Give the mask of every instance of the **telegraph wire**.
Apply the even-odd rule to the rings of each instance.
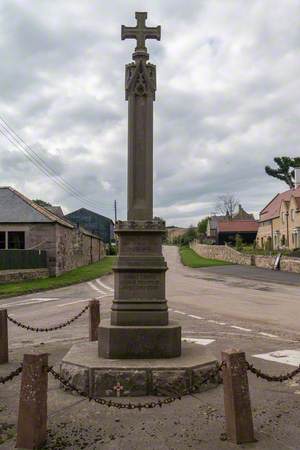
[[[39,160],[19,142],[15,136],[0,123],[0,133],[4,136],[28,158],[30,162],[31,162],[62,189],[69,194],[85,203],[94,208],[98,208],[98,206],[92,202],[86,199],[70,185],[72,188],[68,187],[68,183],[61,177],[40,158],[42,162],[39,162]],[[7,132],[9,133],[7,136]]]
[[[3,123],[0,122],[0,133],[12,144],[19,150],[23,153],[26,158],[37,168],[41,171],[62,189],[70,195],[93,208],[99,209],[99,206],[92,202],[84,198],[78,189],[74,188],[71,184],[66,181],[39,156],[31,147],[27,145],[25,141],[12,129],[4,119],[0,115],[0,119]],[[103,200],[101,203],[103,204]]]
[[[3,131],[0,126],[0,133],[12,144],[19,150],[23,153],[26,158],[37,168],[53,181],[53,182],[70,195],[81,201],[94,208],[96,207],[96,205],[90,204],[88,200],[83,199],[69,190],[67,190],[64,184],[58,179],[54,175],[50,175],[48,170],[42,167],[44,166],[38,164],[34,158],[29,154],[25,152],[18,142],[17,142]]]
[[[0,121],[0,126],[1,126],[11,135],[23,146],[27,148],[28,152],[32,154],[34,158],[38,160],[46,169],[53,173],[53,175],[58,177],[62,179],[65,185],[70,187],[70,189],[71,189],[79,195],[81,195],[80,191],[79,191],[69,183],[61,178],[54,169],[53,169],[49,166],[47,164],[35,151],[35,150],[24,141],[21,136],[18,135],[0,115],[0,120],[5,124],[3,125]]]

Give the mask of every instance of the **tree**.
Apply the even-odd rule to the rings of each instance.
[[[198,222],[197,229],[197,233],[198,235],[205,234],[207,229],[208,217],[205,218]]]
[[[218,200],[216,206],[216,210],[223,215],[230,217],[228,218],[232,218],[235,210],[239,203],[239,201],[231,194],[228,194],[220,196],[219,195]]]
[[[276,168],[272,168],[269,166],[265,166],[265,172],[270,176],[274,177],[283,181],[289,185],[290,189],[295,188],[294,176],[295,178],[295,174],[294,167],[300,167],[300,157],[291,158],[283,156],[281,157],[275,157],[274,160],[278,167]]]
[[[44,207],[51,206],[52,206],[51,204],[40,199],[36,199],[34,200],[33,201],[33,202],[40,206]]]

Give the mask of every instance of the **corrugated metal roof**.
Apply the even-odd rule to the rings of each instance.
[[[74,228],[74,226],[68,222],[35,203],[22,194],[10,187],[0,187],[0,223],[47,223],[56,222],[69,228]]]

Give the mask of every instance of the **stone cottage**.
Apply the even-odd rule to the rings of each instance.
[[[295,188],[276,195],[265,207],[260,213],[259,226],[257,237],[257,246],[263,249],[267,245],[272,249],[288,248],[292,250],[300,247],[300,168],[295,169],[296,177],[296,183]]]
[[[105,245],[100,237],[80,227],[73,224],[60,214],[56,215],[50,210],[38,205],[11,187],[0,187],[0,252],[8,250],[45,250],[47,254],[47,263],[50,275],[56,276],[77,267],[83,266],[98,261],[105,256]]]

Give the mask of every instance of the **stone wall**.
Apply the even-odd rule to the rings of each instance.
[[[45,250],[47,253],[47,264],[51,275],[55,275],[56,269],[56,244],[55,225],[51,223],[37,223],[33,224],[29,224],[25,232],[25,248],[30,249]]]
[[[276,256],[254,255],[245,255],[228,246],[208,245],[200,244],[196,241],[194,241],[189,245],[195,252],[201,256],[208,258],[217,259],[243,265],[252,265],[260,268],[273,269]],[[282,257],[280,263],[280,270],[288,272],[300,273],[300,258]]]
[[[274,256],[256,255],[254,255],[254,265],[257,267],[271,269],[273,269],[276,257]]]
[[[194,241],[189,245],[195,252],[201,256],[208,258],[221,260],[244,265],[252,265],[253,256],[247,255],[243,254],[228,246],[218,245],[210,245],[200,244],[196,241]]]
[[[96,262],[103,258],[105,255],[105,246],[102,240],[97,237],[84,232],[79,228],[69,229],[58,224],[56,224],[56,271],[55,275],[58,275],[66,271]]]
[[[280,266],[281,270],[284,271],[291,272],[300,273],[300,259],[298,258],[294,258],[284,257],[281,259]]]
[[[47,265],[51,276],[56,276],[62,273],[100,260],[105,256],[105,245],[100,237],[95,236],[79,227],[69,227],[63,226],[57,223],[28,223],[24,224],[1,224],[1,231],[24,231],[25,235],[25,249],[45,250],[47,253]]]
[[[45,278],[49,276],[49,271],[46,267],[41,269],[30,269],[8,270],[1,270],[0,273],[0,284],[14,282],[16,282],[41,278]]]

